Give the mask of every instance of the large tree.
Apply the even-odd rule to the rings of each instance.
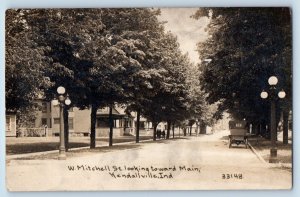
[[[27,109],[34,105],[35,99],[42,95],[41,89],[46,88],[52,85],[49,78],[44,75],[48,68],[46,66],[50,59],[44,55],[45,50],[44,46],[40,46],[35,42],[31,38],[33,31],[31,27],[25,19],[26,11],[11,9],[6,11],[6,45],[5,72],[5,86],[6,110],[15,111]]]
[[[10,13],[16,17],[20,17],[19,21],[24,26],[22,30],[27,32],[26,37],[29,41],[23,46],[18,46],[16,41],[12,45],[20,51],[27,47],[35,54],[29,57],[41,56],[42,62],[34,66],[39,78],[47,81],[46,85],[38,81],[31,86],[37,89],[36,93],[43,92],[48,101],[55,97],[57,87],[61,85],[65,87],[73,105],[82,109],[91,107],[91,148],[95,148],[96,114],[98,108],[106,106],[112,107],[115,103],[128,105],[132,110],[141,111],[141,107],[145,107],[145,103],[149,102],[158,91],[170,91],[175,76],[172,72],[171,61],[176,61],[176,55],[171,53],[179,49],[173,41],[174,51],[164,35],[162,24],[158,22],[157,17],[159,10],[153,9],[32,9],[30,10],[11,10]],[[29,77],[34,69],[24,70]],[[67,126],[68,114],[66,109],[64,119]],[[25,58],[21,58],[25,65],[29,63]],[[112,143],[112,128],[110,134],[110,146]],[[14,54],[10,52],[8,60]],[[12,83],[18,85],[17,80]],[[169,40],[175,40],[169,36]],[[12,95],[8,90],[8,96]],[[20,33],[20,38],[24,35]],[[112,118],[110,114],[110,123]],[[36,98],[35,94],[32,99]],[[24,101],[28,101],[27,97]]]
[[[200,133],[206,134],[206,126],[212,126],[215,121],[216,120],[221,118],[218,114],[216,109],[218,105],[218,102],[214,103],[211,103],[211,104],[207,102],[208,96],[202,89],[202,87],[199,79],[201,75],[200,71],[197,67],[192,64],[189,67],[188,72],[188,76],[186,81],[188,89],[188,114],[187,119],[189,119],[191,124],[197,123],[197,128],[199,125],[200,129]]]
[[[95,147],[95,134],[96,114],[97,110],[100,106],[111,105],[115,101],[119,101],[121,96],[125,97],[122,85],[126,83],[126,78],[140,66],[138,62],[129,57],[127,49],[132,46],[133,41],[125,39],[118,35],[114,36],[114,40],[110,38],[111,29],[109,29],[102,22],[103,19],[102,14],[108,17],[110,13],[115,14],[114,12],[107,9],[46,9],[41,10],[37,9],[31,10],[22,10],[21,20],[26,24],[30,32],[28,37],[29,41],[26,45],[37,54],[37,49],[41,48],[42,57],[49,61],[42,65],[37,65],[36,70],[40,70],[43,66],[47,68],[41,75],[41,78],[49,79],[52,83],[52,87],[42,88],[41,83],[33,86],[35,88],[46,93],[46,97],[49,101],[53,98],[57,87],[61,85],[65,87],[74,105],[81,108],[91,107],[91,148]],[[25,70],[27,75],[31,76],[31,70]],[[21,50],[24,47],[16,45],[15,47]],[[65,124],[67,124],[67,113],[65,113]],[[139,53],[135,49],[132,53]],[[25,63],[30,63],[25,58]],[[19,84],[17,80],[13,84]],[[34,95],[32,99],[37,99]],[[35,46],[39,48],[34,50]],[[9,91],[6,92],[11,95]]]
[[[105,32],[101,20],[101,10],[97,9],[34,9],[32,10],[24,10],[24,18],[31,30],[31,41],[38,44],[36,45],[44,48],[44,55],[50,59],[46,65],[48,71],[44,73],[44,77],[48,76],[53,83],[52,87],[45,89],[46,97],[49,101],[53,98],[57,87],[61,85],[65,87],[73,104],[81,108],[92,106],[92,112],[95,112],[95,106],[98,106],[104,102],[96,97],[100,95],[97,89],[101,84],[96,83],[95,79],[106,75],[102,73],[95,76],[95,70],[99,70],[106,67],[98,63],[105,53],[109,44],[105,36]],[[95,132],[91,124],[91,146],[94,147]],[[69,124],[67,114],[65,113],[64,121],[65,125]],[[95,121],[94,116],[91,115],[91,119]]]
[[[198,44],[198,49],[201,60],[212,59],[209,63],[201,64],[203,89],[208,93],[208,100],[211,104],[220,100],[219,111],[228,110],[235,118],[245,118],[255,125],[262,124],[268,124],[269,118],[269,107],[268,103],[262,100],[259,95],[262,90],[267,88],[267,80],[270,76],[275,75],[279,78],[279,89],[283,88],[287,93],[287,98],[283,101],[289,110],[291,105],[291,29],[290,12],[289,8],[204,8],[197,11],[194,16],[196,19],[200,17],[210,17],[210,23],[208,28],[208,32],[210,36],[205,42]]]
[[[169,137],[170,125],[178,119],[182,118],[184,114],[180,113],[185,109],[186,95],[187,95],[185,82],[186,76],[187,61],[186,60],[187,56],[184,56],[180,50],[178,42],[176,37],[169,32],[163,34],[157,44],[154,56],[155,60],[152,64],[153,68],[151,73],[155,76],[151,83],[156,94],[148,100],[145,100],[142,104],[142,109],[141,113],[147,118],[152,121],[154,127],[153,136],[153,140],[156,140],[156,128],[160,121],[166,121],[168,125],[167,137]]]
[[[157,70],[156,66],[162,57],[155,51],[158,42],[163,32],[163,28],[162,24],[158,22],[157,17],[160,11],[156,9],[113,9],[111,14],[104,18],[104,22],[110,30],[110,34],[113,38],[117,36],[124,39],[126,48],[124,49],[127,55],[132,61],[136,61],[139,63],[139,67],[132,69],[127,69],[127,72],[117,78],[123,85],[122,86],[124,93],[120,98],[121,99],[114,100],[119,103],[125,103],[127,107],[127,112],[136,111],[137,113],[137,119],[136,142],[139,142],[139,122],[141,111],[141,103],[145,100],[150,99],[155,93],[152,82],[156,78]]]

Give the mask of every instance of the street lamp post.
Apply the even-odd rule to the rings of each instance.
[[[60,138],[59,155],[58,159],[60,160],[64,160],[66,159],[65,146],[65,135],[63,127],[64,122],[63,117],[63,110],[66,104],[67,106],[71,104],[71,100],[69,99],[68,95],[65,94],[65,89],[63,86],[59,86],[57,89],[58,97],[57,99],[53,100],[53,105],[58,105],[59,103],[60,110],[59,114],[60,122],[60,130],[59,128],[60,134],[59,133]]]
[[[196,137],[198,137],[198,133],[200,132],[200,119],[197,119],[196,122]]]
[[[283,99],[286,95],[286,94],[283,90],[279,91],[277,95],[276,94],[276,86],[278,82],[278,80],[276,76],[271,76],[268,80],[269,86],[270,84],[269,93],[263,90],[260,95],[262,99],[266,99],[269,95],[270,93],[271,109],[271,128],[270,126],[271,132],[271,145],[270,154],[269,163],[276,163],[277,161],[277,143],[276,145],[277,137],[276,118],[276,101],[278,97],[281,99]]]

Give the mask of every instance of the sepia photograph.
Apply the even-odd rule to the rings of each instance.
[[[292,10],[288,7],[204,7],[184,8],[87,8],[7,9],[5,15],[5,96],[6,186],[8,191],[126,191],[149,190],[291,190],[293,186],[293,171],[292,40]]]

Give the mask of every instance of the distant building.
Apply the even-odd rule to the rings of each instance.
[[[228,124],[229,126],[229,122],[231,118],[229,114],[226,112],[223,113],[223,118],[217,121],[215,125],[214,124],[214,129],[217,130],[227,130],[229,128]]]

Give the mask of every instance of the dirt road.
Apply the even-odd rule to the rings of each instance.
[[[229,149],[226,137],[226,131],[221,131],[210,135],[194,136],[186,139],[174,140],[166,140],[155,143],[142,143],[135,147],[130,149],[116,150],[109,152],[101,152],[68,159],[64,161],[52,160],[12,160],[7,163],[7,186],[9,190],[18,191],[42,191],[65,190],[83,191],[102,190],[176,190],[203,189],[207,190],[216,189],[287,189],[291,188],[292,182],[292,173],[283,169],[274,168],[261,162],[252,151],[241,146]]]

